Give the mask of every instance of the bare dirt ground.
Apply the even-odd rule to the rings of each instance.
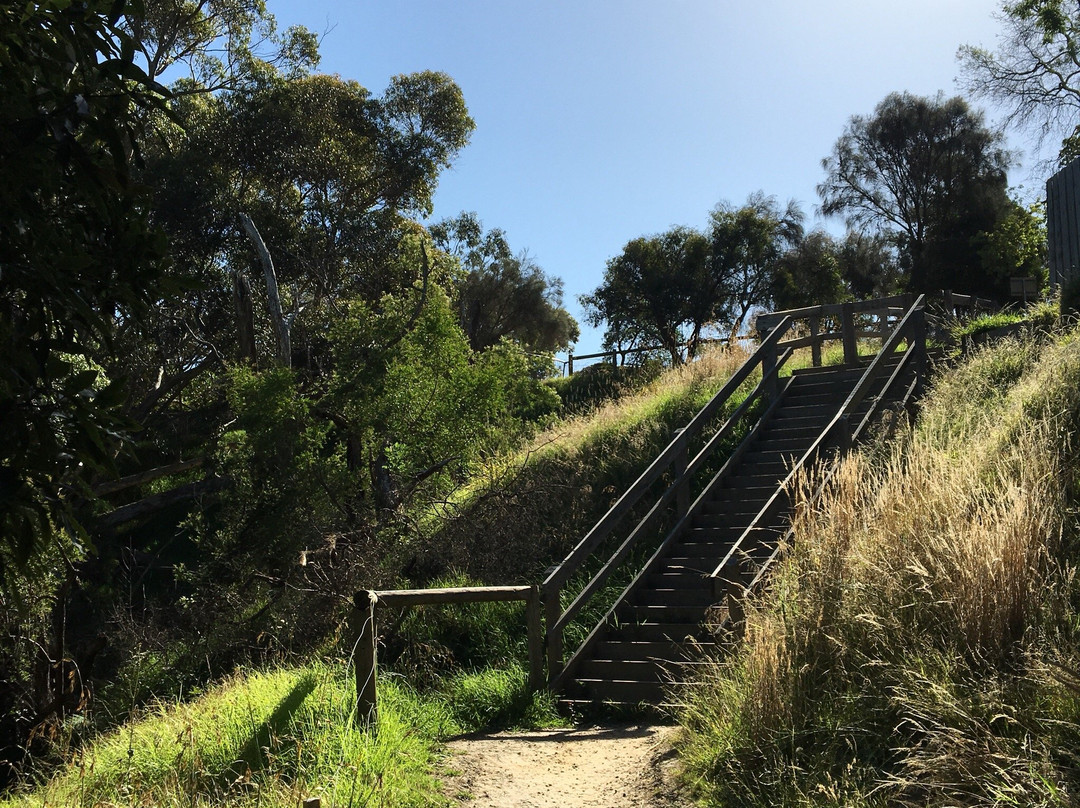
[[[691,804],[679,793],[674,781],[676,761],[670,742],[675,728],[643,725],[616,726],[470,735],[451,741],[443,778],[446,795],[472,808],[685,808]]]

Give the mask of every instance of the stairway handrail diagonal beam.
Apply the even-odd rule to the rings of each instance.
[[[560,564],[550,571],[543,584],[544,591],[563,586],[592,551],[611,534],[617,524],[640,500],[651,486],[672,464],[689,442],[731,397],[764,359],[791,325],[791,318],[784,318],[761,343],[754,353],[729,379],[721,389],[694,417],[684,430],[679,433],[564,559]]]
[[[748,543],[748,539],[775,510],[798,473],[816,459],[833,438],[833,433],[863,400],[885,366],[889,356],[895,352],[901,341],[907,337],[907,332],[913,325],[925,306],[925,294],[921,296],[913,303],[861,377],[836,414],[807,450],[794,465],[775,491],[714,570],[711,576],[714,580],[722,579],[725,569],[741,557],[744,551],[744,543]]]

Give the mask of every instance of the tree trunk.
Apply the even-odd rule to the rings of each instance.
[[[291,367],[291,342],[289,325],[283,314],[276,275],[271,256],[259,232],[249,216],[242,212],[239,217],[245,229],[255,246],[262,265],[267,285],[269,311],[277,338],[277,361],[284,367]]]
[[[246,275],[236,270],[232,276],[233,284],[233,296],[237,319],[238,347],[238,354],[241,361],[247,361],[254,365],[257,359],[254,324],[253,304],[250,285]]]

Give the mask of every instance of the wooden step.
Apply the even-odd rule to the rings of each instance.
[[[613,680],[644,682],[669,683],[678,678],[673,662],[653,659],[591,659],[583,663],[574,679]]]
[[[716,566],[716,562],[710,558],[700,557],[696,558],[680,555],[665,556],[662,563],[665,570],[672,571],[680,571],[690,574],[697,574],[703,576],[710,576]]]
[[[706,576],[681,570],[669,570],[662,561],[657,570],[649,574],[646,580],[648,586],[660,589],[688,589],[708,588],[712,584]]]
[[[574,680],[573,685],[577,693],[569,693],[567,701],[578,700],[582,701],[603,702],[626,705],[646,704],[651,705],[661,705],[667,703],[669,699],[666,685],[659,682],[642,682],[632,681],[580,678]]]
[[[688,590],[643,588],[633,594],[628,602],[637,606],[663,606],[675,608],[685,608],[704,609],[715,604],[716,600],[711,584],[707,587],[702,587]]]
[[[618,608],[618,613],[620,619],[626,622],[639,624],[658,623],[685,624],[697,624],[703,617],[707,607],[703,606],[657,605],[640,605],[624,604]]]
[[[728,512],[713,513],[704,511],[705,503],[701,506],[703,510],[695,515],[693,521],[693,527],[712,529],[731,527],[732,528],[744,528],[749,524],[760,509],[760,505],[749,503],[741,513],[735,514]]]
[[[633,659],[638,660],[657,659],[673,661],[691,661],[715,652],[718,647],[712,640],[702,640],[691,643],[681,643],[665,641],[656,641],[652,642],[642,641],[602,640],[595,645],[594,656],[598,659]]]
[[[776,434],[766,430],[752,446],[752,451],[761,453],[774,455],[786,458],[801,456],[820,432],[811,432],[807,430],[805,434],[812,437],[794,436],[786,434]]]
[[[605,636],[605,640],[625,642],[672,642],[682,644],[709,639],[706,631],[698,619],[685,622],[660,622],[654,621],[633,623],[627,622],[612,627]]]

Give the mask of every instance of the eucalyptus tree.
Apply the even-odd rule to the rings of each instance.
[[[943,288],[961,288],[972,293],[1001,294],[984,275],[973,240],[981,232],[991,230],[1008,209],[1006,172],[1011,158],[1002,147],[1002,134],[986,126],[983,115],[958,97],[919,97],[906,93],[892,93],[880,102],[871,116],[852,116],[830,155],[822,161],[827,177],[818,187],[824,215],[842,215],[853,229],[892,235],[898,245],[907,274],[905,286],[910,291],[921,292]]]
[[[734,339],[753,307],[770,305],[774,281],[781,257],[802,240],[804,215],[794,200],[782,209],[776,199],[759,191],[751,194],[744,205],[737,208],[727,203],[720,203],[710,214],[709,238],[711,243],[710,273],[716,288],[722,293],[716,297],[714,317],[723,321]]]
[[[595,291],[580,298],[590,325],[608,324],[605,343],[611,345],[631,332],[643,343],[658,343],[668,354],[673,365],[683,363],[683,349],[690,358],[698,351],[703,328],[714,319],[718,291],[708,271],[709,243],[704,235],[689,228],[677,227],[662,234],[634,239],[627,243],[620,254],[607,263],[602,283]]]
[[[457,258],[461,271],[451,282],[451,291],[459,313],[459,320],[473,350],[479,351],[497,344],[504,338],[513,339],[533,351],[550,351],[566,347],[578,338],[578,325],[562,305],[562,280],[547,274],[526,252],[512,253],[503,231],[496,228],[485,233],[476,213],[464,212],[455,217],[438,222],[429,228],[435,245]]]

